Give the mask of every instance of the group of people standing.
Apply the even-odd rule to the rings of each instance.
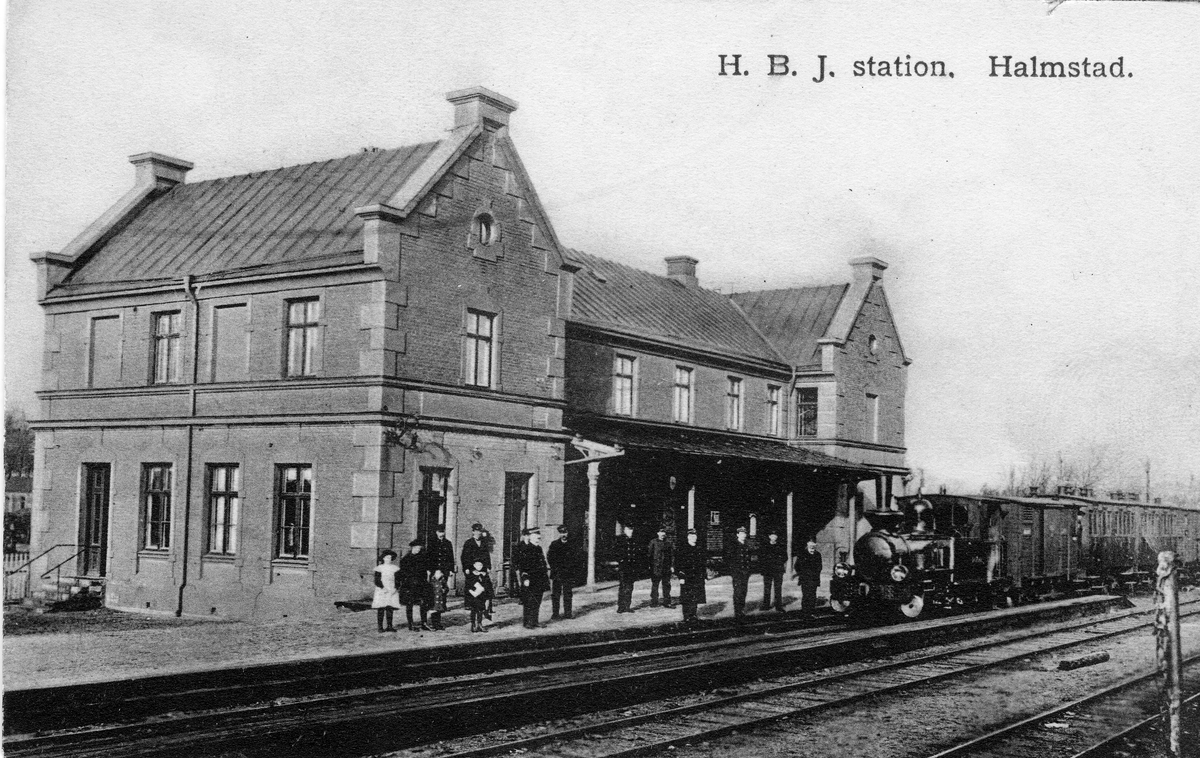
[[[375,597],[379,632],[394,632],[393,611],[405,606],[409,630],[441,630],[441,613],[445,612],[449,577],[456,572],[452,545],[445,537],[444,525],[438,525],[427,552],[421,539],[411,541],[409,553],[397,561],[395,552],[385,550],[375,571]],[[685,544],[677,548],[664,525],[647,545],[633,540],[633,526],[625,525],[615,545],[619,579],[617,613],[632,613],[633,584],[649,569],[651,582],[651,607],[663,607],[673,609],[672,580],[678,578],[683,621],[688,624],[697,623],[699,606],[706,603],[707,551],[698,545],[697,531],[689,528]],[[566,527],[558,526],[558,536],[544,553],[539,528],[525,529],[513,553],[512,564],[523,609],[523,625],[528,629],[538,629],[540,609],[546,592],[551,592],[552,619],[573,618],[573,588],[584,581],[587,554],[569,538]],[[782,584],[787,565],[787,550],[773,529],[755,554],[745,527],[740,527],[728,558],[733,584],[734,618],[743,620],[751,574],[760,573],[763,579],[763,609],[783,613]],[[464,595],[466,608],[471,612],[471,632],[486,632],[483,621],[490,618],[495,591],[491,577],[491,544],[481,524],[476,523],[460,554],[465,574]],[[812,612],[823,564],[815,543],[811,538],[792,564],[801,592],[801,611]],[[420,625],[415,624],[413,607],[419,607]]]

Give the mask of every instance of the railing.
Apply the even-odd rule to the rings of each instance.
[[[8,559],[8,555],[22,555],[20,554],[5,554],[5,600],[9,601],[9,578],[23,573],[23,581],[19,579],[13,582],[22,588],[22,594],[14,599],[19,600],[27,596],[30,592],[29,581],[30,567],[37,561],[59,548],[77,548],[75,543],[58,543],[44,550],[32,558],[28,558],[28,552],[24,553],[26,560],[11,568]],[[84,552],[85,549],[80,549],[40,575],[41,578],[46,578],[53,572],[56,577],[56,588],[62,572],[61,567]],[[14,560],[14,565],[18,562]]]
[[[4,553],[4,602],[18,602],[26,597],[29,593],[29,551],[23,552]]]
[[[79,549],[74,553],[45,571],[40,575],[43,579],[47,578],[53,573],[55,577],[54,582],[54,592],[55,600],[61,600],[66,599],[61,594],[61,583],[62,567],[69,562],[73,561],[86,551],[89,548],[85,547]],[[68,546],[75,547],[73,544]]]

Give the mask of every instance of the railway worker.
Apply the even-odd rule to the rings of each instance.
[[[419,538],[410,541],[410,552],[400,559],[398,566],[398,580],[400,600],[405,605],[407,622],[409,631],[417,631],[418,627],[414,623],[413,606],[420,606],[420,630],[431,631],[427,623],[428,608],[432,605],[431,587],[429,581],[431,572],[427,554],[423,553],[423,543]]]
[[[746,527],[738,527],[735,542],[732,549],[729,562],[733,587],[733,606],[735,619],[739,621],[743,620],[745,616],[745,607],[748,590],[748,586],[753,564],[753,553],[751,547],[747,542],[748,534]]]
[[[706,602],[705,583],[707,576],[707,560],[706,551],[697,545],[698,537],[696,529],[689,529],[686,536],[687,542],[678,552],[675,559],[675,572],[680,581],[680,598],[684,624],[691,625],[698,622],[698,606]]]
[[[655,538],[649,542],[647,552],[651,575],[651,607],[657,607],[659,603],[659,586],[662,585],[663,608],[673,608],[671,593],[671,580],[674,558],[674,542],[667,539],[668,531],[666,525],[660,525]]]
[[[551,583],[552,619],[573,618],[572,601],[573,587],[578,583],[585,557],[581,550],[571,541],[565,526],[561,525],[556,528],[559,536],[549,547],[547,553]],[[560,617],[560,599],[562,612]]]
[[[478,560],[482,561],[485,571],[490,573],[492,568],[490,556],[491,552],[491,545],[486,532],[481,524],[477,522],[471,526],[472,534],[470,538],[464,542],[460,555],[460,562],[466,572]],[[490,598],[485,611],[486,619],[491,620],[492,606]]]
[[[549,588],[548,568],[545,555],[540,545],[540,530],[536,528],[528,528],[523,531],[524,542],[518,544],[513,563],[515,568],[520,589],[520,596],[523,607],[523,624],[526,629],[537,629],[540,607],[544,594]]]
[[[787,557],[784,545],[780,543],[778,531],[773,529],[768,533],[768,543],[762,546],[759,555],[759,566],[763,579],[763,599],[761,609],[765,611],[773,607],[776,612],[780,613],[784,612],[782,597],[782,587],[783,577],[786,570]]]
[[[801,604],[801,610],[806,613],[810,613],[816,608],[816,593],[820,582],[822,569],[822,559],[820,553],[816,550],[817,544],[813,538],[807,540],[805,550],[798,555],[795,560],[795,574],[802,593]]]
[[[634,527],[626,523],[623,528],[623,535],[616,537],[615,551],[618,563],[619,583],[617,613],[632,613],[632,593],[637,576],[644,564],[645,554],[635,543],[633,539]]]
[[[398,631],[393,626],[394,611],[400,608],[398,574],[399,568],[395,562],[398,554],[391,550],[384,550],[380,557],[380,561],[374,571],[374,584],[375,588],[372,605],[377,611],[377,624],[379,633]],[[386,617],[386,629],[384,625]]]
[[[433,603],[430,619],[433,630],[442,630],[441,615],[447,610],[447,598],[449,591],[449,579],[456,573],[453,544],[446,538],[446,529],[444,524],[438,524],[435,528],[435,535],[428,547],[428,559],[432,569],[431,584]]]
[[[486,608],[488,603],[494,595],[494,587],[489,573],[485,570],[483,560],[477,559],[467,571],[465,576],[464,589],[465,604],[470,612],[471,632],[485,632],[483,621]]]

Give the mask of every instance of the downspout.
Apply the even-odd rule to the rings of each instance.
[[[187,435],[185,477],[185,490],[183,524],[181,581],[178,590],[177,607],[174,614],[181,617],[183,610],[184,594],[188,580],[188,558],[190,542],[193,464],[194,424],[190,420],[187,426]],[[191,374],[189,390],[189,419],[195,419],[197,406],[196,395],[196,385],[198,380],[199,336],[199,307],[198,298],[193,288],[193,276],[189,274],[183,277],[182,284],[192,304],[192,329]]]

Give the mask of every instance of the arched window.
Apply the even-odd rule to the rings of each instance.
[[[499,230],[496,222],[493,216],[487,213],[480,213],[475,217],[473,233],[480,245],[487,246],[492,244],[498,240],[499,236]]]

